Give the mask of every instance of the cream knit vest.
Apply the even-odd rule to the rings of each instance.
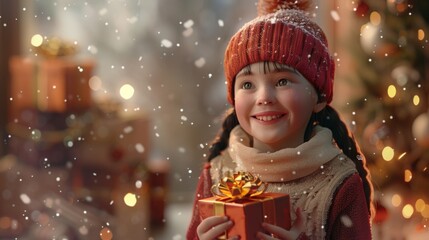
[[[282,182],[269,182],[269,186],[266,191],[273,192],[285,193],[290,195],[292,208],[291,213],[292,220],[296,219],[295,211],[299,206],[306,217],[306,234],[312,239],[325,239],[328,213],[336,190],[346,178],[356,172],[354,163],[347,157],[344,154],[340,153],[335,156],[324,161],[317,169],[305,176],[299,176],[299,178]],[[246,170],[255,173],[251,170],[243,169],[243,165],[238,167],[235,154],[224,154],[229,151],[223,151],[225,153],[211,160],[211,173],[213,184],[217,183],[224,176],[229,172],[235,172],[239,170]],[[326,146],[320,146],[312,143],[312,139],[306,143],[306,149],[312,152],[325,151]],[[307,159],[309,155],[303,154],[302,164],[308,163],[312,159]],[[284,156],[283,164],[286,170],[288,165],[287,158],[289,156]],[[329,135],[325,141],[332,141],[332,135]],[[230,137],[230,146],[234,144],[231,140],[235,141],[233,136]],[[316,131],[316,135],[320,133],[320,131]],[[305,148],[300,150],[305,152]]]

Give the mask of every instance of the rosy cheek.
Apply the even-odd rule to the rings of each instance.
[[[240,114],[241,116],[244,111],[244,107],[242,103],[243,102],[237,101],[235,103],[235,110],[238,118]]]
[[[248,109],[248,105],[245,101],[237,99],[234,106],[237,117],[240,123],[244,123],[243,122],[247,117]]]

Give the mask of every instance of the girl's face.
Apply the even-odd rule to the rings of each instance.
[[[326,106],[325,102],[318,103],[318,99],[316,91],[312,85],[299,73],[293,69],[283,65],[264,62],[260,62],[251,65],[243,69],[237,74],[234,87],[235,105],[235,109],[239,123],[244,130],[253,137],[253,146],[263,151],[275,151],[284,148],[292,148],[304,143],[304,133],[312,113],[320,111]]]

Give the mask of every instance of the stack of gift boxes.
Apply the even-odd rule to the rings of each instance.
[[[70,59],[56,58],[39,60],[21,57],[11,57],[10,62],[10,71],[11,75],[10,86],[9,118],[10,148],[11,152],[27,163],[36,166],[41,166],[46,164],[61,165],[68,161],[68,151],[64,143],[72,135],[66,121],[69,116],[81,114],[92,108],[91,94],[88,82],[94,70],[94,65],[93,61],[77,62]]]
[[[72,56],[57,56],[21,57],[17,56],[10,59],[10,99],[8,110],[9,153],[15,157],[19,163],[31,168],[35,174],[43,174],[54,175],[57,170],[62,173],[66,172],[67,176],[61,179],[61,189],[44,189],[42,182],[38,190],[60,193],[59,196],[74,202],[81,203],[120,219],[112,235],[121,239],[134,239],[129,234],[144,236],[148,234],[151,218],[159,218],[157,215],[150,217],[150,185],[153,174],[147,166],[150,148],[149,126],[150,122],[146,115],[122,115],[121,104],[110,101],[96,103],[92,98],[89,82],[94,73],[95,63],[91,60],[79,60]],[[125,196],[131,196],[137,200],[134,204],[127,203]],[[1,186],[11,191],[13,182]],[[167,188],[164,180],[162,188]],[[18,193],[21,189],[12,189]]]

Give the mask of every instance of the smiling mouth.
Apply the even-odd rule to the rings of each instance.
[[[284,116],[284,114],[282,114],[280,115],[263,116],[255,116],[253,117],[260,121],[264,121],[265,122],[275,120],[280,118]]]

